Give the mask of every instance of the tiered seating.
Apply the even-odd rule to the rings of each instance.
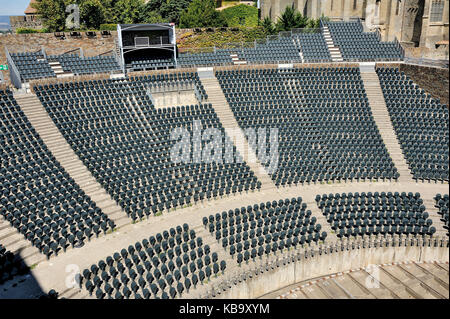
[[[447,235],[449,235],[449,231],[448,233],[449,227],[449,195],[447,194],[442,195],[438,193],[435,197],[436,204],[435,206],[439,209],[438,213],[442,216],[441,220],[445,223],[444,229],[445,227],[447,230]]]
[[[226,268],[226,261],[218,261],[218,253],[212,252],[208,245],[203,245],[202,237],[197,237],[194,230],[190,230],[188,225],[184,224],[157,234],[128,247],[105,258],[82,272],[82,285],[99,299],[105,298],[120,299],[126,298],[145,299],[153,298],[158,299],[180,298],[184,292],[189,292],[190,287],[194,288],[205,280],[224,272]]]
[[[175,90],[180,89],[184,89],[193,86],[194,90],[198,93],[198,97],[199,102],[207,101],[208,96],[199,77],[197,73],[182,73],[161,74],[155,75],[144,76],[134,77],[138,82],[131,82],[130,85],[135,86],[133,85],[141,86],[144,84],[151,88],[155,88],[159,92],[163,87]]]
[[[42,140],[33,128],[13,97],[10,91],[0,91],[0,155],[0,214],[28,240],[44,254],[48,257],[52,254],[57,254],[61,249],[65,250],[70,245],[82,245],[85,240],[114,228],[114,224],[80,188],[56,160],[47,148]]]
[[[187,67],[190,66],[215,65],[229,65],[233,63],[232,59],[230,55],[234,52],[232,49],[217,49],[216,52],[196,53],[181,53],[178,58],[177,61],[179,65]]]
[[[117,71],[121,70],[119,65],[113,56],[103,56],[85,57],[83,58],[75,54],[70,55],[50,56],[48,58],[56,58],[60,63],[64,71],[72,73],[76,75],[81,75],[99,73],[108,73],[113,71]]]
[[[175,63],[174,59],[155,58],[155,59],[136,60],[131,62],[131,67],[133,71],[144,70],[151,70],[164,69],[173,68],[175,67]]]
[[[376,192],[360,193],[354,193],[330,194],[316,195],[316,202],[338,237],[349,237],[379,235],[399,235],[414,236],[433,235],[436,230],[432,225],[432,220],[428,218],[429,214],[425,211],[425,207],[419,193],[394,193]]]
[[[28,273],[29,269],[26,265],[21,258],[7,250],[4,246],[0,244],[0,285],[17,275],[22,275]]]
[[[56,77],[48,62],[43,55],[39,52],[27,52],[23,53],[10,54],[21,76],[23,82],[29,82],[27,81],[43,78],[47,78]]]
[[[331,56],[326,43],[324,37],[322,33],[300,33],[294,35],[293,39],[296,46],[302,52],[303,56],[303,62],[307,63],[316,62],[331,62]]]
[[[297,246],[325,240],[327,232],[320,233],[321,225],[316,223],[316,218],[311,216],[311,211],[307,209],[306,203],[302,203],[302,197],[294,198],[257,204],[250,206],[238,208],[213,215],[203,218],[203,224],[223,247],[233,258],[235,254],[238,263],[247,262],[252,259],[287,249]]]
[[[227,194],[258,189],[262,186],[245,163],[226,163],[224,150],[221,157],[222,162],[203,163],[189,162],[174,163],[171,159],[171,149],[177,141],[171,141],[171,132],[178,127],[184,127],[192,132],[194,119],[201,121],[204,128],[217,127],[224,133],[222,125],[210,104],[194,105],[155,110],[147,93],[147,83],[138,80],[134,81],[103,80],[45,86],[35,89],[47,111],[76,153],[100,183],[134,221],[166,209],[179,207],[197,201]],[[191,73],[189,78],[194,82],[196,77]],[[234,146],[234,154],[238,155]],[[203,140],[202,147],[207,143]]]
[[[255,48],[244,48],[240,51],[237,52],[239,58],[248,62],[249,63],[276,63],[299,62],[301,61],[299,51],[294,44],[292,37],[284,37],[278,39],[269,41],[264,44],[257,44]]]
[[[425,91],[417,86],[404,74],[395,68],[378,68],[377,71],[390,117],[404,155],[415,180],[449,181],[448,155],[449,149],[449,114],[448,107],[425,93]]]
[[[396,43],[392,42],[381,42],[375,32],[363,32],[363,25],[359,22],[325,22],[329,29],[333,39],[334,44],[338,46],[345,61],[350,61],[354,60],[359,61],[395,61],[402,60],[402,55]]]
[[[397,179],[399,175],[386,149],[372,115],[358,68],[302,68],[283,70],[268,69],[216,72],[217,76],[227,100],[241,128],[268,128],[275,127],[279,129],[278,139],[279,164],[275,167],[266,165],[271,176],[276,185],[288,185],[308,182],[378,179]]]

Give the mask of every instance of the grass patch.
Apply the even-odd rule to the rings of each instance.
[[[221,14],[227,23],[228,27],[256,27],[258,24],[258,10],[256,7],[243,4],[239,4],[241,5],[232,6],[223,10]]]
[[[157,217],[162,215],[163,214],[162,211],[158,211],[160,212],[157,212],[155,216],[157,216]]]
[[[36,268],[38,264],[36,263],[32,264],[29,268],[31,270],[32,270]]]

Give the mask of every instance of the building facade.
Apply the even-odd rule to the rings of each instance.
[[[449,36],[449,0],[260,0],[261,17],[270,17],[273,21],[282,13],[287,6],[291,6],[305,15],[312,18],[319,18],[323,15],[333,20],[348,20],[354,18],[361,18],[366,31],[379,30],[384,41],[391,41],[396,38],[406,47],[425,47],[433,49],[442,44],[448,44]]]
[[[24,15],[20,16],[10,16],[10,22],[12,31],[15,33],[18,28],[22,28],[41,29],[43,28],[42,22],[38,15],[37,16],[37,11],[32,5],[37,1],[35,0],[31,0],[29,4],[24,12]]]

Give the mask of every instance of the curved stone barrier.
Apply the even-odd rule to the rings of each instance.
[[[213,283],[206,293],[195,297],[200,298],[241,299],[254,299],[283,288],[310,279],[366,267],[373,265],[387,264],[406,261],[421,262],[431,262],[435,261],[444,262],[449,262],[449,238],[438,238],[424,239],[420,238],[386,239],[382,238],[369,240],[351,241],[342,241],[329,245],[318,245],[314,247],[307,247],[301,250],[287,252],[270,261],[257,259],[254,266],[250,266],[247,270],[238,271],[234,274],[226,276],[219,282]]]

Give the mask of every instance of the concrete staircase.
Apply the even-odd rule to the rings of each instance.
[[[41,254],[37,248],[32,246],[31,244],[17,229],[10,225],[11,224],[0,215],[0,244],[1,244],[14,254],[19,255],[21,259],[25,261],[26,264],[30,266],[39,262],[45,260],[45,256]]]
[[[257,159],[254,151],[248,144],[243,131],[239,126],[228,104],[217,79],[215,78],[201,78],[201,81],[208,95],[208,102],[211,103],[217,114],[228,136],[238,135],[235,138],[241,143],[244,152],[242,152],[237,144],[236,146],[244,160],[255,174],[255,175],[262,184],[261,190],[270,189],[276,189],[276,187],[263,167]]]
[[[304,63],[304,57],[299,40],[297,37],[293,37],[295,38],[292,38],[293,45],[295,46],[299,53],[301,63]]]
[[[348,271],[330,275],[305,282],[281,289],[280,291],[269,294],[267,298],[288,299],[379,299],[448,299],[449,294],[448,277],[448,272],[439,269],[444,263],[439,264],[408,262],[378,265],[374,267],[354,269]]]
[[[378,77],[374,69],[374,64],[371,66],[365,64],[361,66],[361,77],[364,83],[365,89],[374,118],[385,145],[400,175],[399,180],[401,182],[413,183],[413,179],[406,161],[404,157],[391,122],[379,81]]]
[[[337,236],[336,235],[335,231],[332,230],[331,226],[326,219],[326,218],[323,213],[319,208],[316,201],[312,198],[309,200],[305,197],[304,196],[304,201],[307,205],[307,209],[312,211],[311,212],[311,217],[316,217],[317,219],[316,225],[317,224],[321,224],[322,228],[320,232],[321,233],[325,231],[327,234],[327,236],[325,240],[327,242],[336,242],[339,240]]]
[[[49,64],[51,68],[54,72],[57,78],[70,77],[75,75],[72,73],[66,73],[63,69],[59,61],[55,61],[53,62],[49,62]]]
[[[16,100],[35,129],[51,152],[73,179],[107,216],[114,221],[118,228],[131,222],[126,215],[117,204],[95,179],[81,161],[71,148],[47,113],[37,97],[33,94],[15,96]]]
[[[238,55],[233,53],[234,54],[230,54],[230,56],[233,62],[233,65],[247,65],[247,61],[243,60],[238,57]]]
[[[330,53],[332,62],[342,62],[344,61],[341,53],[339,47],[334,44],[331,34],[329,30],[328,26],[324,26],[323,29],[323,33],[328,49]]]
[[[301,63],[304,63],[304,60],[303,53],[300,49],[299,52]]]

